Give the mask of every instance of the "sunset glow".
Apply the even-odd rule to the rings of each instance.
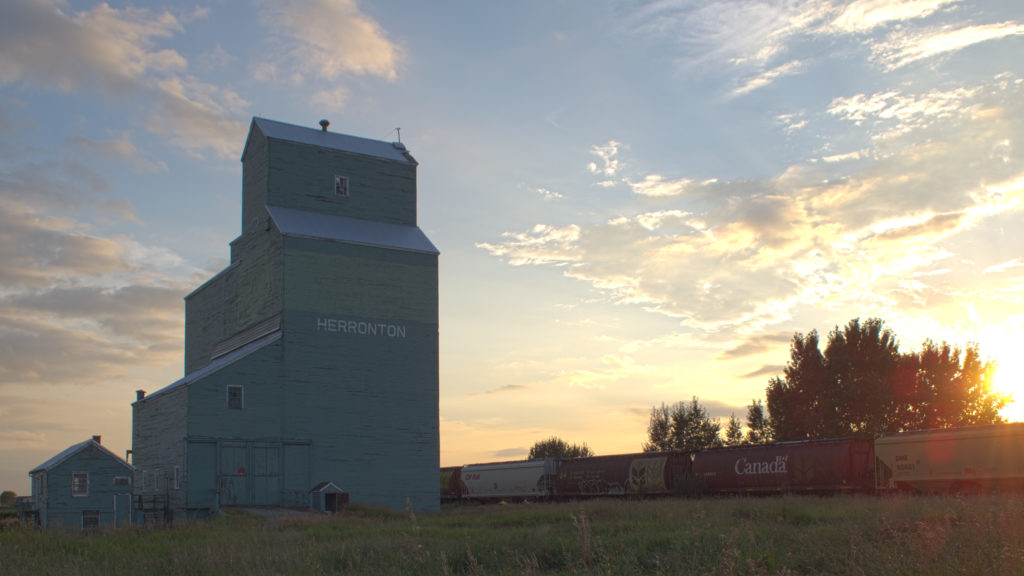
[[[340,0],[213,2],[6,0],[0,3],[0,458],[0,489],[28,492],[28,470],[95,433],[118,455],[130,448],[131,406],[137,390],[156,391],[183,376],[184,296],[231,263],[228,245],[241,231],[241,150],[254,115],[314,128],[326,118],[332,131],[403,144],[417,161],[417,223],[439,249],[441,465],[523,458],[535,441],[555,435],[607,455],[640,450],[652,406],[698,397],[713,418],[740,417],[786,364],[793,333],[827,332],[855,318],[882,318],[908,353],[928,339],[978,351],[1000,363],[994,386],[1017,397],[1005,417],[1024,421],[1024,44],[1024,4],[1018,0],[823,0],[814,2],[593,0],[440,3]]]

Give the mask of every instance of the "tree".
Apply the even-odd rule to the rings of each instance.
[[[17,495],[14,491],[6,490],[0,493],[0,506],[11,507],[9,506],[14,506]]]
[[[669,407],[663,403],[660,407],[653,407],[648,428],[648,441],[642,445],[644,451],[686,450],[698,450],[722,445],[720,434],[721,427],[717,419],[712,420],[694,395],[690,403],[678,402]]]
[[[776,441],[851,436],[877,436],[887,433],[924,428],[1000,422],[998,412],[1006,400],[991,391],[992,364],[982,362],[976,346],[967,348],[962,357],[959,349],[944,343],[940,346],[927,340],[920,353],[900,354],[895,336],[880,319],[853,319],[842,329],[836,328],[830,332],[824,354],[819,351],[817,333],[813,331],[806,336],[795,334],[783,377],[771,378],[766,393],[771,429]]]
[[[772,438],[772,433],[770,423],[764,411],[764,406],[760,400],[754,399],[747,408],[747,428],[746,443],[751,444],[760,444],[770,442]]]
[[[729,446],[737,446],[744,443],[744,437],[742,423],[733,413],[727,422],[724,434],[725,434],[724,445]]]
[[[770,419],[770,426],[777,440],[791,440],[820,437],[820,423],[835,415],[828,413],[826,394],[828,387],[828,380],[823,357],[819,349],[817,331],[812,331],[806,336],[796,332],[790,350],[790,360],[784,370],[784,378],[772,377],[766,392],[766,396]]]
[[[556,436],[553,436],[545,440],[537,441],[530,450],[528,459],[533,460],[547,458],[577,458],[590,457],[594,455],[593,451],[584,443],[577,445],[568,443]]]
[[[998,422],[1002,419],[997,412],[1006,405],[1007,398],[991,391],[991,381],[995,367],[992,362],[982,362],[976,345],[968,346],[963,352],[958,348],[945,343],[938,345],[928,339],[919,353],[908,355],[905,361],[901,390],[901,396],[909,406],[903,410],[906,429],[936,428]]]

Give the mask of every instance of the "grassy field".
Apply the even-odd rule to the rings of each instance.
[[[393,512],[355,506],[338,515],[274,521],[235,511],[208,521],[166,529],[135,529],[88,534],[48,533],[17,528],[0,531],[0,572],[7,574],[427,574],[915,574],[1024,574],[1024,496],[944,497],[831,497],[783,497],[686,500],[611,501],[447,507],[440,513]]]

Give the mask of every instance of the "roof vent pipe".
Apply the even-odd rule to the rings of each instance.
[[[318,122],[321,127],[323,132],[327,132],[327,129],[330,123],[327,119],[322,119]]]

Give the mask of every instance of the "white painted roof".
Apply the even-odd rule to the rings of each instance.
[[[134,471],[133,467],[101,444],[91,438],[81,443],[74,444],[33,469],[29,473],[30,475],[40,471],[52,469],[80,451],[92,445],[99,449],[129,469]]]
[[[318,127],[305,127],[262,118],[254,117],[251,125],[259,127],[263,135],[270,139],[301,143],[336,150],[412,164],[417,163],[402,144],[369,139],[323,130]],[[244,149],[242,156],[243,161],[246,155]]]
[[[285,235],[325,239],[418,252],[438,254],[438,250],[418,227],[317,213],[267,205],[267,209],[281,233]]]

